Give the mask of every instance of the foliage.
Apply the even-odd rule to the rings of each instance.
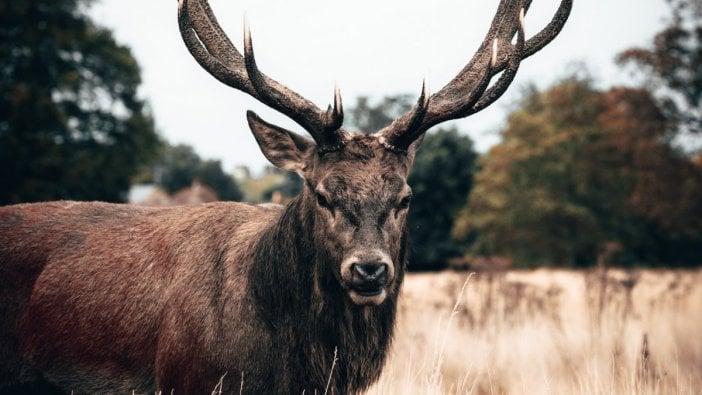
[[[413,104],[412,96],[407,94],[387,96],[375,103],[367,97],[358,97],[355,105],[350,111],[350,121],[353,126],[366,133],[372,133],[377,131],[388,125],[394,120],[410,109]]]
[[[237,201],[242,199],[242,194],[235,180],[223,171],[219,160],[202,160],[191,146],[181,144],[176,146],[167,145],[163,148],[159,157],[156,161],[151,174],[144,177],[161,186],[171,194],[179,190],[190,186],[194,180],[198,180],[213,189],[221,200]]]
[[[454,128],[443,128],[426,134],[416,157],[408,182],[414,192],[408,219],[412,240],[412,252],[409,269],[414,270],[441,269],[445,267],[448,259],[461,255],[464,244],[451,238],[451,230],[455,216],[463,205],[472,185],[472,177],[476,156],[471,139]],[[360,97],[351,112],[352,123],[363,131],[374,132],[385,126],[413,106],[413,97],[409,95],[387,96],[375,105],[366,98]]]
[[[629,64],[637,67],[637,71],[647,77],[648,88],[656,92],[665,115],[671,120],[675,130],[702,134],[702,0],[667,0],[671,7],[672,17],[668,25],[661,31],[656,34],[650,47],[646,48],[631,48],[621,53],[616,60],[621,64]]]
[[[280,193],[283,203],[290,200],[298,195],[302,190],[303,184],[303,180],[297,173],[286,171],[275,167],[271,167],[265,170],[267,174],[262,178],[269,178],[276,181],[262,192],[261,196],[261,200],[266,201],[272,201],[276,192]]]
[[[243,177],[237,179],[241,188],[244,201],[252,203],[262,203],[271,202],[276,192],[281,192],[283,200],[285,203],[297,194],[289,195],[284,191],[291,191],[297,188],[301,188],[302,184],[298,180],[298,185],[294,185],[295,178],[300,178],[297,174],[280,169],[271,165],[266,165],[262,174],[255,176],[248,174]]]
[[[465,243],[459,243],[451,237],[451,230],[456,216],[464,204],[473,184],[473,174],[477,155],[474,150],[472,140],[468,137],[460,134],[456,128],[439,129],[426,135],[416,156],[413,168],[408,180],[413,192],[413,201],[408,220],[411,231],[413,250],[410,263],[412,269],[438,269],[445,268],[449,258],[461,256]]]
[[[479,234],[473,250],[480,254],[509,256],[521,265],[589,265],[594,263],[598,246],[608,241],[618,241],[624,248],[624,256],[639,263],[691,263],[702,258],[702,200],[702,169],[666,144],[666,118],[651,95],[645,89],[613,88],[604,92],[595,89],[591,81],[572,77],[543,92],[532,89],[523,100],[520,107],[510,115],[506,129],[502,131],[503,142],[492,149],[481,161],[482,169],[476,176],[476,184],[468,204],[462,211],[454,229],[454,235],[461,237]]]
[[[115,42],[110,31],[95,25],[85,14],[90,0],[0,1],[0,146],[0,204],[57,199],[68,199],[122,201],[139,166],[153,156],[159,143],[151,116],[136,91],[140,83],[139,68],[129,49]]]

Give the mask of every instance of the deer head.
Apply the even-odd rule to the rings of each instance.
[[[338,87],[334,89],[333,104],[323,111],[313,103],[261,72],[256,63],[248,23],[245,27],[243,57],[218,24],[207,0],[179,0],[179,28],[186,46],[199,64],[221,82],[246,93],[292,119],[311,135],[312,140],[264,121],[251,111],[247,113],[249,125],[264,155],[274,166],[300,174],[305,180],[304,189],[299,198],[304,202],[314,223],[315,239],[324,240],[323,250],[329,269],[357,305],[381,304],[389,292],[396,292],[395,281],[404,268],[401,250],[406,236],[406,216],[412,194],[406,180],[422,135],[431,127],[444,121],[466,117],[487,107],[503,94],[512,81],[522,60],[543,48],[559,33],[570,12],[573,0],[563,0],[551,22],[531,39],[525,39],[524,18],[531,0],[501,0],[489,31],[476,53],[461,72],[443,88],[430,96],[425,83],[418,101],[411,110],[383,129],[370,134],[352,133],[343,128],[343,105]]]

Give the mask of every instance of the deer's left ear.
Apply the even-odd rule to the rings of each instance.
[[[407,157],[409,161],[410,167],[414,161],[415,156],[417,151],[421,145],[423,141],[425,134],[421,134],[415,141],[411,143],[407,150]]]
[[[297,134],[264,121],[252,111],[247,111],[247,117],[248,123],[261,150],[264,155],[273,165],[284,170],[300,172],[304,170],[306,156],[316,146],[313,142]]]

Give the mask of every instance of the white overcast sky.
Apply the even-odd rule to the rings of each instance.
[[[331,100],[334,83],[338,82],[347,108],[360,94],[378,98],[388,94],[410,93],[419,94],[422,80],[426,75],[431,92],[440,89],[464,66],[482,40],[495,11],[498,0],[348,0],[210,0],[220,23],[238,48],[242,48],[243,14],[248,14],[259,67],[271,77],[287,85],[324,109]],[[245,118],[246,109],[252,109],[267,120],[303,133],[296,124],[240,92],[219,83],[194,61],[182,42],[177,27],[177,0],[101,0],[90,11],[99,24],[111,28],[120,43],[128,45],[142,68],[143,85],[141,93],[151,104],[159,132],[170,142],[191,144],[203,158],[222,160],[226,171],[243,163],[258,171],[266,162],[249,131]],[[510,103],[519,97],[520,87],[532,82],[543,88],[565,73],[574,62],[585,62],[602,87],[629,81],[628,75],[614,66],[613,57],[627,47],[647,45],[666,20],[668,11],[664,0],[575,0],[570,18],[561,34],[545,49],[523,62],[515,81],[505,95],[491,107],[467,119],[457,121],[460,128],[472,137],[481,152],[499,141],[497,132],[504,121]],[[558,6],[558,0],[534,0],[526,20],[527,36],[533,35],[547,23]]]

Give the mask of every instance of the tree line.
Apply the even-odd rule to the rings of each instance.
[[[668,0],[672,14],[668,25],[654,36],[650,46],[626,50],[615,60],[638,77],[639,85],[602,88],[584,71],[565,76],[543,91],[529,86],[501,129],[501,142],[482,155],[475,151],[472,140],[456,128],[445,126],[427,133],[409,179],[414,195],[409,218],[414,248],[410,262],[413,269],[440,269],[452,258],[502,257],[521,267],[550,266],[584,267],[594,264],[603,245],[617,245],[619,265],[699,265],[702,259],[702,158],[692,142],[699,142],[702,131],[702,7],[699,0]],[[152,181],[172,193],[197,179],[211,186],[223,200],[241,200],[241,186],[222,170],[221,162],[201,159],[190,146],[169,144],[158,135],[146,101],[138,96],[139,68],[129,49],[114,41],[110,31],[94,24],[83,12],[90,0],[0,1],[0,204],[62,199],[124,201],[130,183]],[[348,110],[348,124],[366,132],[378,130],[409,109],[415,99],[405,94],[374,100],[362,97]],[[293,196],[301,188],[295,175],[290,175],[279,188],[284,195]]]
[[[670,145],[665,115],[649,92],[638,88],[615,87],[607,90],[597,90],[588,79],[569,77],[543,92],[532,91],[523,99],[519,109],[512,113],[502,134],[502,142],[481,158],[473,190],[467,204],[456,219],[452,234],[460,239],[475,233],[474,253],[490,255],[505,255],[525,266],[559,265],[586,266],[593,264],[600,246],[612,241],[621,245],[620,263],[675,264],[700,262],[702,241],[702,167],[691,158]]]

